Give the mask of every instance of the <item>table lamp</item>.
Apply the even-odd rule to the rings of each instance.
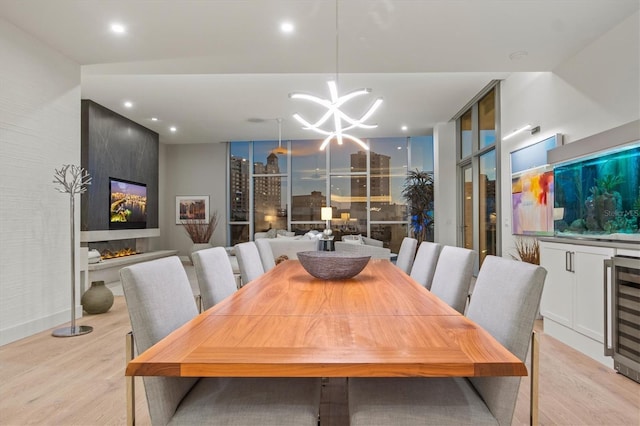
[[[326,228],[323,232],[323,238],[328,240],[332,233],[332,231],[330,228],[329,222],[332,218],[332,208],[330,207],[322,207],[321,210],[321,219],[326,221]]]

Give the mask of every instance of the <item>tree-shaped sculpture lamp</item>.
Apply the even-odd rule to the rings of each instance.
[[[54,179],[53,183],[57,185],[56,190],[62,193],[68,193],[70,196],[70,232],[71,254],[71,322],[69,327],[62,327],[53,331],[52,335],[56,337],[68,337],[81,335],[89,333],[94,329],[90,326],[82,325],[76,327],[76,317],[75,313],[76,305],[75,252],[75,195],[84,193],[86,190],[86,186],[91,184],[91,178],[87,172],[82,168],[75,165],[63,165],[61,169],[55,169]]]

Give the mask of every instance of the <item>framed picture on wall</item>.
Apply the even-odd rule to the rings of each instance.
[[[209,220],[209,196],[176,196],[176,224],[180,224],[184,221],[193,220]]]
[[[554,229],[553,209],[554,205],[554,180],[553,167],[547,163],[547,151],[562,144],[562,135],[558,134],[516,151],[511,152],[512,190],[512,235],[553,235]]]

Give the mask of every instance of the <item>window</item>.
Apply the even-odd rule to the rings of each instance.
[[[292,198],[291,204],[292,208],[291,219],[293,228],[306,230],[315,228],[314,224],[324,224],[321,220],[321,208],[326,206],[327,188],[326,153],[318,151],[322,141],[291,141],[291,165],[292,171],[291,176]]]
[[[277,150],[278,141],[233,142],[229,143],[229,232],[231,244],[250,240],[255,232],[265,231],[271,228],[286,229],[302,234],[311,229],[323,230],[326,224],[321,219],[321,208],[330,205],[333,209],[331,227],[337,240],[344,234],[361,234],[380,240],[394,252],[398,251],[403,238],[408,235],[407,204],[401,195],[408,167],[433,171],[433,137],[369,138],[370,151],[348,142],[342,145],[330,144],[325,151],[318,150],[322,140],[304,140],[288,141],[286,150]]]
[[[249,167],[250,163],[250,145],[246,142],[240,142],[230,146],[229,160],[228,164],[229,174],[228,212],[230,226],[229,231],[230,244],[234,245],[240,242],[248,241],[250,232],[250,224],[249,220],[250,208],[250,171]]]
[[[459,220],[461,224],[459,240],[461,246],[476,250],[481,264],[487,255],[499,255],[499,231],[498,221],[499,187],[496,132],[498,119],[497,113],[498,91],[497,81],[480,94],[470,108],[462,113],[457,120],[459,150],[459,172],[461,187],[459,191],[461,198]]]

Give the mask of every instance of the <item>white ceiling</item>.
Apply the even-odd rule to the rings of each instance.
[[[277,117],[283,117],[282,139],[317,138],[290,117],[296,112],[313,121],[324,112],[287,96],[293,92],[305,92],[329,98],[326,82],[337,74],[340,94],[364,87],[372,88],[371,96],[350,102],[348,112],[359,117],[374,98],[383,97],[385,102],[369,121],[380,126],[374,130],[362,130],[359,137],[401,136],[400,125],[408,125],[410,135],[429,134],[435,123],[448,121],[491,80],[506,78],[511,72],[550,71],[640,9],[640,0],[339,0],[317,0],[0,0],[0,16],[82,65],[82,99],[91,99],[159,133],[162,143],[201,143],[231,140],[277,139]],[[116,36],[108,28],[115,20],[127,26],[127,34]],[[278,26],[284,19],[292,22],[296,29],[291,35],[281,34]],[[512,61],[511,53],[526,51],[526,57]],[[126,99],[135,104],[130,110],[122,105]],[[177,133],[168,132],[169,125],[177,125]]]

